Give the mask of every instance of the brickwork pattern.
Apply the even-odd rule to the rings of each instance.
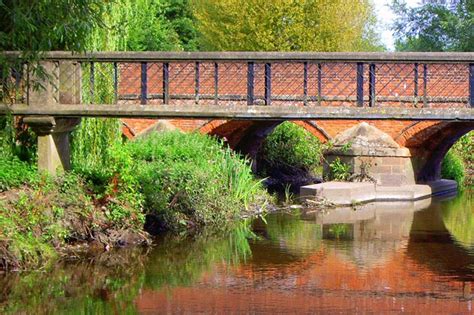
[[[281,62],[268,64],[262,63],[228,62],[176,62],[172,63],[146,63],[146,95],[143,96],[142,63],[122,63],[118,65],[118,103],[175,104],[189,104],[245,105],[250,102],[255,105],[314,106],[357,106],[357,63],[330,62],[326,63]],[[363,81],[363,106],[402,107],[467,107],[469,99],[469,65],[450,63],[436,64],[391,63],[364,64],[362,71]],[[249,94],[248,75],[253,68],[252,95]],[[109,74],[95,71],[96,80]],[[372,102],[369,93],[373,82]],[[168,80],[163,80],[166,72]],[[169,99],[165,101],[165,91]],[[167,92],[164,88],[167,81]]]

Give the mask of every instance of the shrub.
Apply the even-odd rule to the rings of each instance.
[[[337,157],[333,162],[329,163],[330,176],[329,180],[345,181],[349,180],[350,174],[351,176],[350,169],[350,165],[342,161],[341,161],[339,157]]]
[[[290,122],[284,122],[275,128],[273,132],[265,139],[263,146],[263,153],[267,162],[272,166],[284,164],[309,171],[313,171],[321,165],[321,158],[322,154],[320,140],[302,127]]]
[[[461,159],[464,165],[465,169],[465,173],[464,186],[470,186],[474,185],[474,131],[472,131],[460,138],[453,146],[451,150],[455,152]]]
[[[449,150],[442,162],[441,170],[441,174],[442,178],[455,180],[458,184],[459,188],[463,186],[465,174],[465,169],[462,160],[456,152],[452,150]]]
[[[221,144],[213,138],[199,134],[184,134],[177,132],[166,132],[154,134],[127,144],[125,148],[135,163],[134,173],[140,185],[145,201],[145,212],[159,220],[165,229],[179,230],[185,227],[196,226],[225,226],[239,215],[242,210],[249,209],[250,205],[256,203],[259,196],[267,196],[261,184],[253,178],[249,162]]]
[[[139,242],[144,240],[140,237],[144,222],[141,208],[136,208],[130,194],[102,196],[90,193],[88,186],[81,177],[73,173],[67,173],[53,178],[49,176],[39,176],[36,183],[24,186],[20,189],[9,191],[9,197],[4,201],[0,201],[0,262],[0,268],[19,268],[41,266],[57,255],[57,251],[63,249],[73,242],[89,242],[95,240],[107,245],[113,245],[126,243],[132,239],[125,239],[135,233],[135,240]],[[125,228],[129,233],[124,233]]]
[[[9,156],[0,154],[0,192],[29,183],[37,181],[37,173],[35,167],[27,163],[20,160],[15,156]]]

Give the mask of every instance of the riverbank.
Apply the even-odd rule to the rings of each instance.
[[[224,230],[241,218],[263,212],[272,200],[259,181],[253,177],[249,162],[227,148],[217,140],[206,135],[169,132],[155,134],[110,148],[108,161],[99,172],[70,172],[54,178],[39,174],[34,167],[11,156],[3,156],[0,174],[0,253],[0,269],[31,269],[43,266],[55,258],[95,248],[106,250],[116,247],[149,243],[149,236],[169,231],[177,233],[196,231],[206,228]]]

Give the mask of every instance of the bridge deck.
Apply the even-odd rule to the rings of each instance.
[[[0,96],[0,114],[9,110],[16,115],[92,116],[115,117],[149,117],[255,119],[426,119],[472,120],[474,101],[474,53],[277,53],[226,52],[212,53],[133,52],[74,54],[67,52],[44,53],[42,64],[49,77],[49,82],[37,78],[22,61],[20,54],[7,52],[3,54],[12,60],[11,78],[3,81]],[[37,90],[37,84],[45,88]]]
[[[0,105],[0,113],[5,113],[9,110],[16,115],[69,117],[107,117],[160,118],[192,118],[199,119],[204,118],[250,120],[302,120],[325,119],[359,119],[370,120],[374,119],[411,120],[445,120],[474,121],[474,108],[451,108],[447,109],[417,108],[384,108],[374,107],[370,108],[358,107],[301,107],[279,106],[241,106],[231,105],[227,106],[203,105],[90,105],[85,109],[83,105],[67,105],[54,105],[40,108],[24,105],[14,105],[8,108],[4,105]]]

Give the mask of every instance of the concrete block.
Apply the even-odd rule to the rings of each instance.
[[[304,186],[300,187],[300,195],[304,198],[311,198],[313,197],[324,198],[337,205],[349,205],[354,203],[367,202],[375,199],[375,184],[371,183],[362,183],[340,182],[326,182],[326,183]]]

